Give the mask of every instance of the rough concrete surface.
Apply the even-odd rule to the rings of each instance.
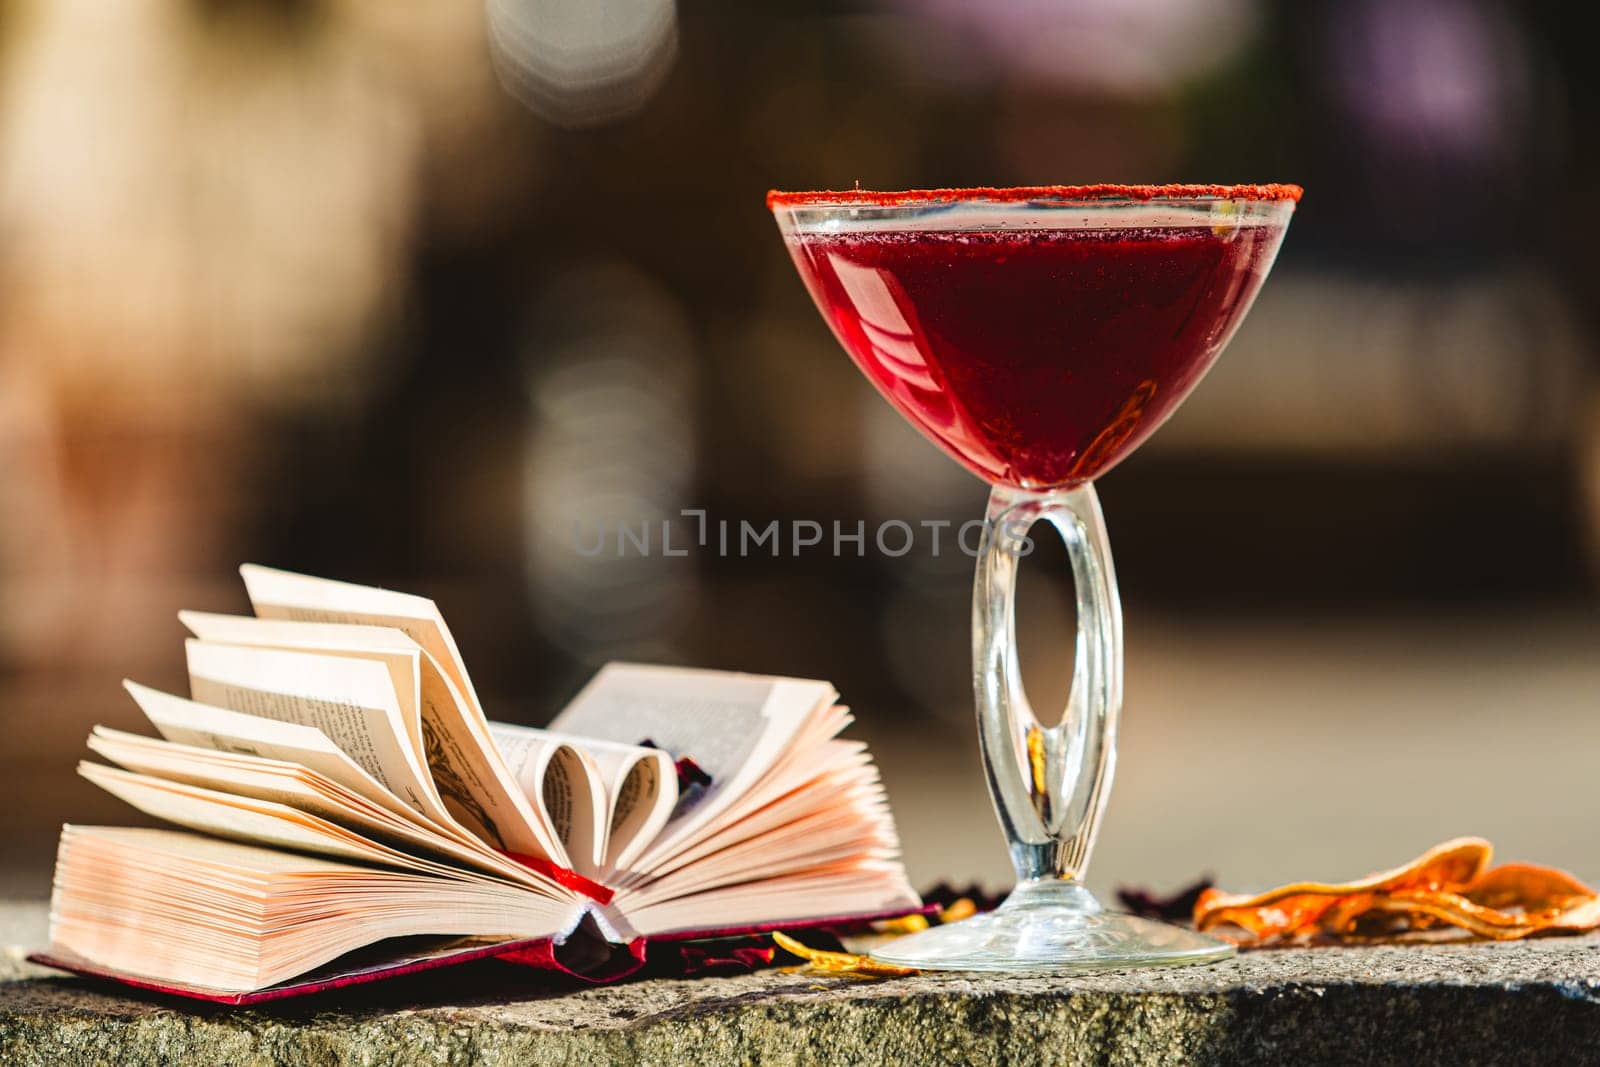
[[[0,965],[0,1064],[231,1064],[253,1065],[392,1064],[872,1064],[1074,1065],[1079,1064],[1559,1064],[1600,1062],[1600,937],[1581,937],[1498,944],[1258,951],[1212,967],[1101,973],[1065,979],[924,975],[881,982],[766,972],[732,977],[644,981],[576,991],[501,964],[477,965],[254,1010],[204,1006],[59,976],[24,963],[15,948]],[[39,928],[37,904],[0,910],[0,936],[32,935]]]

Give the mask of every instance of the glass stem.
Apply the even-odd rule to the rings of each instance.
[[[1092,485],[1039,493],[997,486],[990,495],[984,537],[977,563],[973,605],[974,681],[980,739],[989,788],[1022,886],[1042,880],[1080,880],[1088,862],[1113,775],[1117,723],[1122,701],[1122,640],[1119,598],[1101,510]],[[1057,724],[1045,728],[1034,715],[1022,684],[1015,634],[1015,594],[1019,559],[1033,550],[1027,532],[1042,519],[1054,526],[1068,549],[1076,591],[1077,628],[1074,674],[1067,708]]]

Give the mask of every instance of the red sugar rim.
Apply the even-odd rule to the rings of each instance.
[[[1299,185],[1273,183],[1255,185],[1176,184],[1152,185],[1099,184],[1075,186],[1030,186],[1007,188],[954,188],[895,191],[870,191],[866,190],[789,192],[774,190],[767,192],[767,208],[833,205],[885,206],[940,202],[982,201],[995,202],[1019,202],[1041,200],[1125,200],[1214,199],[1280,201],[1299,201],[1303,191]]]

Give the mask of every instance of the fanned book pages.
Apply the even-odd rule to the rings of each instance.
[[[242,569],[255,617],[182,612],[191,695],[185,698],[129,682],[126,687],[159,737],[95,727],[79,773],[134,807],[182,829],[63,827],[52,898],[50,964],[167,991],[236,1003],[294,994],[491,955],[604,981],[642,965],[648,946],[807,925],[835,928],[917,910],[876,769],[863,744],[838,738],[851,718],[827,682],[631,664],[609,664],[545,730],[488,720],[448,629],[431,600],[248,565]]]

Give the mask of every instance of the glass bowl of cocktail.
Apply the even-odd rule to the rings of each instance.
[[[1204,186],[1183,185],[769,193],[768,202],[805,284],[839,342],[886,400],[934,443],[991,486],[973,598],[974,686],[983,765],[1019,881],[996,911],[898,939],[874,954],[886,962],[926,969],[1057,972],[1212,961],[1233,954],[1232,945],[1188,929],[1103,910],[1082,882],[1111,781],[1122,696],[1122,619],[1106,531],[1092,483],[1155,431],[1203,377],[1237,328],[1271,267],[1301,191],[1290,185]],[[1041,519],[1057,529],[1069,552],[1077,599],[1077,634],[1069,704],[1055,725],[1042,724],[1026,701],[1016,651],[1014,602],[1018,560]]]

